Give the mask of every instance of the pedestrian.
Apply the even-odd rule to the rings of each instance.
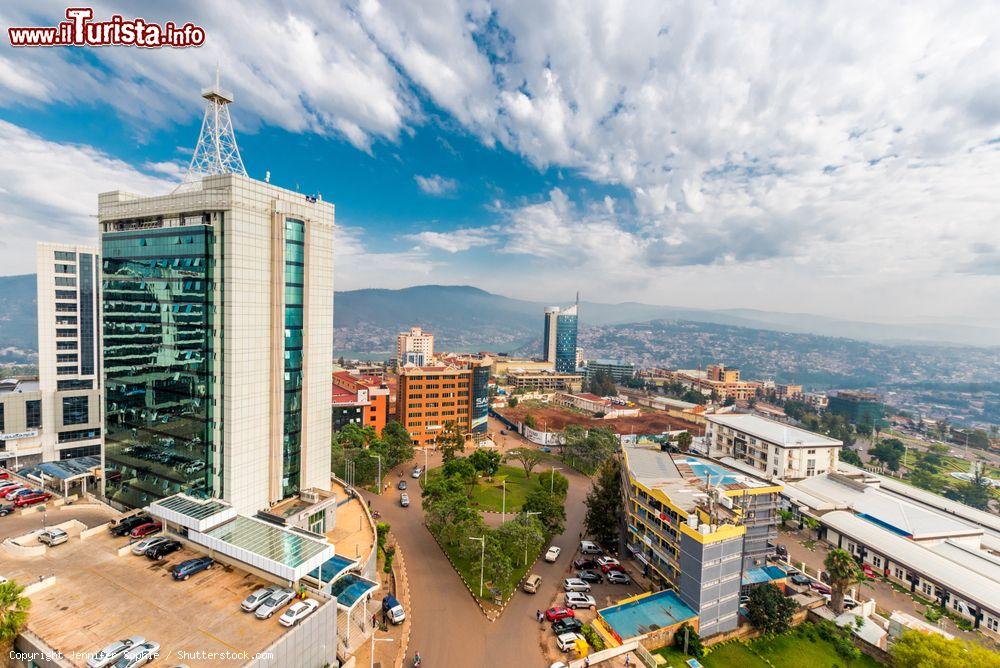
[[[584,662],[584,668],[589,668],[590,664],[589,656],[586,656]]]
[[[625,664],[626,668],[629,668],[631,665],[630,656],[631,655],[627,654],[625,660]]]
[[[540,610],[536,610],[536,621],[540,623],[542,620],[542,614]]]

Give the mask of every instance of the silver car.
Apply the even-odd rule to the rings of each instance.
[[[241,604],[241,609],[246,612],[253,612],[268,598],[275,593],[281,590],[281,587],[273,585],[268,587],[258,589],[245,598]]]
[[[61,529],[52,527],[51,528],[47,528],[38,535],[38,541],[51,547],[65,543],[68,541],[68,534]]]
[[[118,659],[131,649],[146,642],[144,636],[133,636],[116,641],[101,649],[88,660],[87,664],[88,668],[105,668],[111,665]]]
[[[132,548],[132,553],[136,555],[143,555],[152,547],[160,543],[170,540],[169,537],[163,536],[156,536],[154,537],[146,538],[137,542]]]
[[[131,649],[114,664],[114,668],[135,668],[151,662],[159,657],[159,644],[155,642],[149,641]]]
[[[258,606],[255,612],[255,616],[259,619],[265,619],[269,618],[293,599],[295,593],[290,589],[280,589],[271,595]]]
[[[583,608],[596,608],[596,603],[595,598],[587,594],[576,592],[569,592],[565,594],[565,607],[572,609]]]
[[[564,591],[569,592],[582,592],[589,593],[591,590],[591,585],[582,579],[576,578],[568,578],[564,580]]]

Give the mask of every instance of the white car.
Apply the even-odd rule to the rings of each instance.
[[[570,609],[585,608],[596,608],[596,602],[593,596],[578,592],[567,592],[565,595],[565,606]]]
[[[259,588],[245,598],[241,604],[241,609],[246,612],[253,612],[268,598],[282,588],[278,586],[274,585],[264,588]]]
[[[146,639],[142,636],[134,636],[116,641],[101,649],[88,660],[87,664],[88,668],[105,668],[111,665],[118,659],[132,648],[144,643]]]
[[[155,537],[146,538],[137,542],[132,548],[132,553],[136,555],[144,555],[148,549],[160,543],[170,540],[170,538],[165,536],[153,536]]]
[[[555,562],[559,556],[561,552],[561,548],[554,546],[550,546],[550,547],[544,556],[545,561],[550,562]]]
[[[569,592],[591,592],[591,585],[582,579],[576,578],[568,578],[564,580],[564,591]]]
[[[557,662],[552,663],[549,668],[569,668],[569,666],[565,663],[561,661],[557,661]]]
[[[423,471],[422,467],[417,467],[413,469],[412,474],[411,473],[412,478],[417,479],[422,475]]]
[[[289,627],[293,626],[300,621],[313,612],[319,607],[319,603],[313,599],[307,599],[302,601],[297,602],[285,611],[279,619],[279,623],[284,626]]]
[[[255,616],[259,619],[265,619],[269,618],[276,612],[290,602],[294,596],[294,592],[290,589],[280,589],[274,593],[258,606],[255,612]]]
[[[557,636],[557,644],[560,650],[564,652],[568,652],[575,649],[577,641],[584,639],[582,635],[574,632],[570,632]]]
[[[142,643],[138,646],[131,649],[114,664],[114,668],[135,668],[151,662],[157,658],[160,646],[155,642],[150,641]]]
[[[620,566],[620,562],[615,558],[608,556],[602,556],[597,558],[597,563],[602,567],[606,565],[611,565]]]
[[[47,528],[38,535],[38,541],[51,547],[65,543],[68,541],[68,534],[61,529],[52,527],[51,528]]]

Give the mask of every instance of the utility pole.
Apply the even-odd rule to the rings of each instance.
[[[485,549],[485,536],[483,537],[469,537],[470,540],[481,542],[481,572],[479,593],[479,597],[482,599],[484,582],[484,571]]]

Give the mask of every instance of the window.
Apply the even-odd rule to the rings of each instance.
[[[62,402],[63,417],[62,422],[64,426],[83,424],[89,422],[89,397],[85,395],[83,396],[63,397]]]
[[[55,272],[63,274],[75,274],[76,270],[76,266],[67,264],[55,264]]]
[[[67,261],[76,261],[76,254],[73,252],[55,251],[54,256],[56,260]]]
[[[987,616],[987,628],[992,631],[997,632],[1000,628],[1000,622],[998,619]]]
[[[873,555],[872,560],[873,565],[877,568],[881,568],[882,566],[882,558],[878,556]]]
[[[101,434],[101,428],[93,428],[91,429],[87,429],[62,432],[58,434],[58,442],[61,443],[99,438]]]
[[[78,361],[78,356],[75,352],[70,354],[57,354],[57,363],[70,363]]]
[[[92,445],[90,446],[86,446],[67,448],[59,451],[60,460],[66,460],[86,456],[100,456],[101,445]]]
[[[325,533],[325,511],[320,511],[310,515],[308,520],[309,530],[315,533],[319,533],[320,534]]]
[[[922,583],[921,588],[924,593],[929,596],[934,596],[934,587],[932,584],[924,582],[926,583]]]
[[[78,366],[61,366],[57,368],[57,375],[76,375],[78,372]]]
[[[76,304],[72,303],[61,303],[56,303],[56,311],[64,313],[76,313],[77,308]]]
[[[75,300],[77,295],[76,291],[56,290],[55,293],[56,299],[70,299]]]
[[[41,400],[29,400],[25,402],[26,412],[26,425],[28,429],[34,429],[40,427],[42,422],[41,409]]]
[[[56,341],[56,350],[77,350],[77,345],[75,341]]]
[[[5,430],[4,421],[4,404],[0,403],[0,432],[3,432]]]
[[[77,338],[77,333],[75,329],[57,329],[56,334],[57,338]]]
[[[55,285],[63,287],[76,287],[76,281],[74,277],[57,276],[55,279]]]
[[[902,568],[896,567],[894,571],[895,577],[900,580],[904,580],[905,578],[905,574]]]
[[[70,390],[74,390],[93,389],[93,380],[61,380],[57,382],[57,389],[61,391]]]

